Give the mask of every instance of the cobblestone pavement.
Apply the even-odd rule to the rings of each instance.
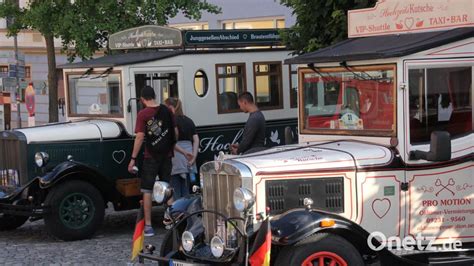
[[[4,232],[0,232],[0,265],[127,265],[130,261],[132,242],[132,237],[136,218],[137,210],[126,211],[122,212],[114,212],[110,206],[107,210],[103,225],[98,231],[92,239],[69,242],[58,240],[48,235],[42,220],[33,222],[28,222],[16,230]],[[154,244],[158,251],[165,232],[164,226],[161,222],[163,215],[163,207],[154,207],[152,215],[155,231],[155,236],[145,238],[145,244]]]

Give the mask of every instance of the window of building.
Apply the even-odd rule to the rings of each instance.
[[[1,77],[8,77],[9,69],[7,65],[0,65],[0,73]]]
[[[263,109],[274,109],[283,107],[282,90],[282,79],[281,62],[256,62],[253,64],[254,68],[255,99],[258,106]]]
[[[194,89],[196,93],[199,97],[203,97],[207,94],[208,88],[208,79],[206,74],[203,70],[199,70],[195,73],[194,80]]]
[[[246,91],[246,80],[245,63],[236,63],[234,64],[220,64],[216,65],[217,87],[217,95],[218,113],[240,112],[240,109],[237,100],[240,93]]]
[[[285,28],[285,20],[283,19],[277,19],[276,22],[276,28]]]
[[[298,87],[298,83],[297,66],[295,65],[289,65],[289,78],[290,98],[290,108],[296,108],[297,106],[297,97]]]
[[[409,102],[410,124],[410,140],[412,144],[429,143],[431,132],[437,130],[448,131],[453,138],[472,132],[473,128],[472,117],[472,67],[454,67],[450,68],[422,69],[413,69],[409,70]]]
[[[223,29],[253,29],[274,28],[284,28],[285,26],[285,20],[281,18],[266,18],[268,19],[256,20],[244,20],[224,21],[222,24]]]
[[[25,78],[27,79],[31,79],[31,67],[29,66],[25,66]]]
[[[176,28],[182,30],[205,30],[209,29],[209,26],[207,22],[203,23],[189,23],[177,24],[173,24],[167,25],[170,27]]]

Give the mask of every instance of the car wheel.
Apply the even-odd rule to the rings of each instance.
[[[278,255],[275,265],[279,266],[288,265],[301,265],[303,266],[310,265],[325,266],[323,265],[345,266],[349,265],[354,266],[361,266],[365,265],[359,252],[353,245],[341,237],[333,234],[320,233],[309,237],[292,246],[285,247]]]
[[[21,226],[27,221],[29,217],[27,216],[19,216],[15,215],[3,214],[0,213],[0,231],[4,231],[13,230]]]
[[[74,180],[72,181],[66,181],[54,188],[47,196],[45,203],[51,208],[51,212],[44,216],[46,227],[49,233],[58,238],[67,241],[77,240],[89,238],[92,236],[103,222],[105,206],[104,201],[100,193],[95,187],[88,183],[83,181]]]

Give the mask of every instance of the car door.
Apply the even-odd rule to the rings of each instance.
[[[472,85],[473,69],[472,65],[465,65],[438,67],[432,66],[412,68],[408,70],[409,82],[408,95],[409,113],[407,146],[410,151],[433,151],[436,143],[430,144],[432,133],[437,131],[450,132],[450,159],[439,161],[435,159],[416,159],[411,155],[407,162],[406,180],[408,184],[407,199],[407,211],[406,234],[414,237],[421,236],[433,239],[437,243],[456,239],[466,242],[474,242],[474,177],[473,146],[474,140],[472,116],[473,109],[472,102]],[[449,150],[449,145],[444,145],[443,149]]]

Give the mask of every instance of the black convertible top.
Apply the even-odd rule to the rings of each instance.
[[[285,60],[285,64],[298,64],[319,63],[363,60],[388,58],[405,56],[457,41],[469,38],[474,36],[474,27],[465,27],[463,28],[457,28],[449,30],[417,33],[410,33],[394,35],[388,35],[369,37],[351,38],[322,49]]]

